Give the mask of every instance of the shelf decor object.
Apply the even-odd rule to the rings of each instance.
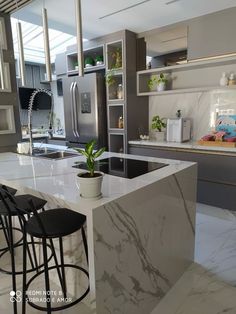
[[[16,132],[15,130],[14,113],[13,106],[11,105],[1,105],[0,108],[0,135],[3,134],[11,134]]]

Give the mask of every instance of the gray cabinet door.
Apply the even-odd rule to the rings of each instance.
[[[226,10],[203,16],[190,21],[189,25],[188,38],[188,60],[190,60],[208,57],[223,55],[236,52],[235,30],[236,28],[236,8],[231,8]]]

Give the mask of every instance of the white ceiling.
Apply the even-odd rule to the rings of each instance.
[[[137,33],[145,32],[145,31],[183,21],[198,16],[236,6],[236,0],[175,0],[173,1],[167,0],[100,0],[82,0],[83,24],[84,37],[90,39],[120,30],[124,29],[128,29]],[[70,34],[75,35],[75,23],[74,0],[34,0],[33,2],[13,15],[29,22],[41,25],[41,9],[45,1],[45,6],[48,10],[48,14],[50,27]],[[126,8],[128,9],[115,14],[101,19],[101,17]],[[166,2],[173,2],[167,6]],[[139,3],[141,5],[134,6]]]

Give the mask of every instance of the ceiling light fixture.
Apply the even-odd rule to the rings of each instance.
[[[103,19],[107,17],[109,17],[113,15],[117,14],[121,12],[123,12],[130,9],[141,5],[147,2],[149,2],[152,0],[146,0],[139,2],[135,4],[124,8],[113,12],[103,16],[98,19]]]
[[[24,86],[26,86],[25,69],[24,49],[23,42],[22,29],[21,24],[19,21],[18,21],[16,25],[17,31],[18,48],[19,58],[19,69],[21,81],[21,85]]]
[[[43,28],[44,45],[45,57],[46,69],[47,81],[50,82],[52,81],[51,62],[50,51],[49,37],[48,20],[47,14],[47,10],[44,6],[42,10]]]
[[[78,59],[78,63],[79,77],[84,76],[84,66],[83,49],[83,45],[82,26],[82,15],[81,4],[81,0],[75,0],[76,21],[77,37],[77,47]]]

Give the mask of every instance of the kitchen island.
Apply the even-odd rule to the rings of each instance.
[[[60,160],[51,160],[20,155],[12,153],[1,153],[0,158],[0,182],[16,188],[20,193],[28,193],[45,198],[48,202],[49,207],[66,207],[85,215],[87,220],[87,235],[89,251],[90,297],[87,302],[88,313],[107,314],[149,314],[180,277],[193,261],[194,255],[196,196],[197,168],[196,163],[111,153],[104,153],[100,159],[115,157],[150,161],[168,164],[167,166],[131,179],[109,175],[104,176],[102,191],[103,197],[98,200],[86,200],[81,198],[76,180],[76,175],[80,170],[72,168],[75,162],[85,160],[81,156]],[[81,240],[78,236],[76,244],[73,248],[68,247],[67,254],[69,259],[76,260],[75,256],[81,249]]]

